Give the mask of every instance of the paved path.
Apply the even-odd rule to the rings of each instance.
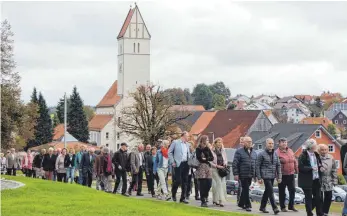
[[[24,186],[24,184],[22,183],[10,180],[1,179],[0,183],[1,185],[0,191],[1,190],[10,189],[14,189]]]
[[[209,194],[209,199],[208,208],[210,209],[222,211],[233,212],[237,212],[248,213],[251,215],[274,215],[274,214],[270,205],[267,205],[267,209],[270,213],[266,214],[259,211],[260,203],[256,202],[252,202],[252,212],[247,212],[236,205],[236,197],[229,194],[227,198],[229,200],[225,203],[224,207],[219,207],[215,205],[212,204],[212,193]],[[300,209],[299,212],[281,212],[277,215],[282,216],[292,216],[299,215],[303,216],[307,214],[306,213],[305,211]],[[155,198],[152,198],[150,194],[149,195],[146,189],[144,192],[144,197],[140,197],[134,196],[135,192],[133,192],[133,196],[131,197],[135,197],[141,199],[145,198],[146,199],[159,200]],[[196,201],[193,196],[189,201],[189,205],[197,207],[200,207],[201,203],[200,201]],[[332,216],[336,216],[339,214],[333,213],[328,214]],[[177,195],[178,201],[180,196],[179,191]],[[169,201],[167,202],[171,202],[173,201]]]

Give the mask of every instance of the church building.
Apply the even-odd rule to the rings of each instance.
[[[96,114],[93,119],[89,122],[89,127],[90,143],[95,143],[98,145],[108,146],[111,150],[116,151],[120,146],[120,142],[126,142],[129,146],[133,146],[141,142],[141,141],[129,136],[121,131],[117,126],[117,122],[121,117],[121,110],[125,107],[131,105],[132,101],[131,97],[129,97],[129,93],[136,91],[137,86],[149,84],[150,80],[150,43],[151,37],[143,18],[137,5],[135,3],[135,7],[130,9],[117,38],[118,42],[118,74],[117,78],[96,107]]]

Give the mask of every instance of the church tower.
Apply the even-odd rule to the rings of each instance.
[[[135,7],[130,9],[122,27],[117,38],[118,40],[118,77],[117,94],[121,96],[123,100],[127,98],[130,92],[134,92],[139,85],[146,85],[150,80],[150,44],[151,36],[148,30],[143,18],[137,5],[135,3]]]

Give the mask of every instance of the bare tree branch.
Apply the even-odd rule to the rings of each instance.
[[[128,107],[124,107],[121,111],[122,118],[119,120],[118,125],[122,132],[142,140],[143,142],[154,145],[157,140],[165,135],[178,132],[172,132],[172,128],[179,122],[185,119],[191,115],[191,113],[184,111],[176,111],[170,110],[173,104],[167,94],[164,94],[162,90],[159,86],[151,85],[146,86],[141,86],[137,88],[136,92],[129,94],[134,99],[134,103]]]

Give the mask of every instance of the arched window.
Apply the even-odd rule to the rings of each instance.
[[[133,52],[135,53],[136,48],[136,44],[134,42],[133,47]]]
[[[140,43],[138,43],[138,54],[140,51]]]

